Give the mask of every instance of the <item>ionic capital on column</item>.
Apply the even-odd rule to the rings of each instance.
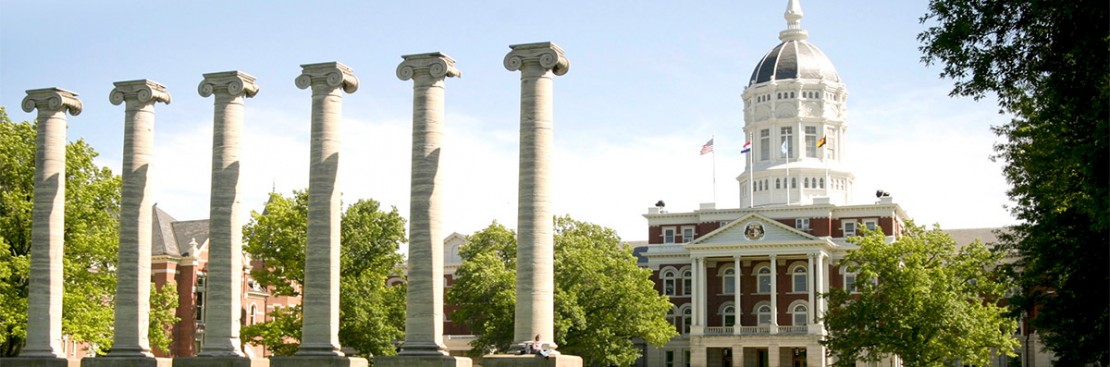
[[[213,73],[203,74],[204,78],[197,88],[199,93],[202,97],[206,97],[216,94],[226,93],[233,97],[245,96],[249,98],[254,96],[258,93],[259,88],[255,82],[255,77],[239,71],[229,71]]]
[[[78,94],[74,92],[59,88],[47,88],[43,89],[26,90],[27,95],[22,102],[22,109],[29,113],[36,109],[43,113],[59,112],[60,111],[67,112],[71,115],[76,116],[81,113],[83,106],[81,101],[77,98]]]
[[[302,74],[295,78],[295,82],[296,86],[301,89],[306,89],[312,86],[318,86],[343,89],[347,93],[353,93],[358,90],[359,80],[353,73],[353,69],[339,62],[325,62],[327,63],[306,64],[302,64]]]
[[[142,104],[153,104],[157,102],[170,103],[171,97],[164,85],[150,80],[143,79],[139,80],[114,82],[115,88],[110,92],[109,101],[114,105],[119,105],[125,101],[136,101]]]
[[[398,66],[396,72],[397,77],[404,81],[412,79],[419,75],[426,73],[431,76],[433,82],[442,80],[448,77],[461,77],[461,72],[455,66],[455,60],[445,54],[438,52],[408,55],[402,55],[403,60]]]
[[[563,50],[558,46],[551,42],[534,43],[513,45],[509,46],[512,50],[506,55],[503,62],[505,67],[510,71],[514,71],[521,70],[526,64],[537,64],[545,70],[550,70],[556,75],[561,76],[569,71],[570,65],[570,61],[566,58]]]

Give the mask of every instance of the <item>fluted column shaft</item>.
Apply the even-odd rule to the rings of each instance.
[[[338,186],[340,135],[339,125],[342,120],[342,92],[353,93],[357,88],[358,82],[349,68],[338,62],[302,65],[303,73],[295,79],[298,89],[312,88],[310,161],[307,234],[302,337],[298,355],[343,356],[338,338],[339,322],[340,256],[340,192]]]
[[[61,346],[61,333],[63,284],[63,245],[66,184],[65,180],[67,112],[75,116],[81,112],[82,105],[76,93],[56,88],[29,90],[22,103],[23,111],[30,112],[38,108],[32,225],[31,264],[29,286],[27,337],[25,346],[20,355],[25,357],[65,358]]]
[[[553,148],[553,76],[565,74],[569,69],[569,63],[560,47],[549,42],[509,46],[513,50],[505,57],[504,64],[511,71],[521,70],[520,135],[518,210],[518,240],[517,273],[514,339],[518,342],[531,341],[537,334],[542,341],[554,344],[553,316],[554,312],[554,267],[553,220],[550,204],[550,182],[551,152]]]
[[[445,78],[459,76],[459,71],[454,68],[454,60],[440,53],[405,55],[404,60],[398,67],[397,76],[402,80],[412,79],[414,83],[412,144],[411,155],[410,233],[407,295],[406,338],[399,355],[448,355],[442,339],[443,311],[443,250],[440,213],[441,209],[439,165],[440,161],[444,108],[443,102]]]
[[[125,104],[124,139],[120,220],[120,235],[113,345],[109,356],[125,356],[152,357],[148,337],[149,326],[152,224],[152,202],[148,183],[149,167],[153,153],[154,104],[158,102],[169,103],[170,98],[163,85],[147,80],[117,82],[108,99],[114,105]]]
[[[240,182],[240,136],[242,128],[245,99],[254,96],[258,90],[254,77],[238,71],[205,74],[199,90],[202,97],[214,96],[214,112],[210,208],[210,228],[206,310],[205,315],[205,339],[200,356],[223,357],[245,357],[240,348],[242,273],[242,224],[238,214],[240,207],[239,196]]]

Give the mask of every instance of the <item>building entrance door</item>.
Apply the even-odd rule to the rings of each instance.
[[[792,366],[797,367],[807,367],[807,355],[806,348],[793,348],[792,357]]]

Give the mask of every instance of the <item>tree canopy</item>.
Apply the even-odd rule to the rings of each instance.
[[[1004,161],[1004,174],[1011,186],[1008,194],[1016,204],[1010,209],[1021,222],[999,236],[1002,243],[1021,258],[1013,267],[1020,277],[1024,292],[1015,297],[1016,312],[1027,311],[1035,328],[1061,365],[1110,364],[1110,288],[1110,274],[1105,266],[1110,260],[1110,116],[1107,108],[1110,98],[1110,7],[1098,0],[1016,2],[1000,0],[930,0],[929,11],[921,20],[929,27],[919,35],[924,62],[942,64],[941,76],[955,80],[952,95],[980,98],[994,94],[999,100],[1000,112],[1013,115],[1011,122],[993,129],[1006,140],[995,146],[995,158]]]
[[[950,366],[957,362],[967,365],[988,365],[993,351],[1012,355],[1019,342],[1011,336],[1018,325],[1000,302],[1013,285],[995,269],[1002,258],[1001,253],[992,251],[978,241],[959,248],[948,234],[935,227],[928,231],[909,222],[902,237],[888,244],[882,233],[873,232],[849,240],[860,247],[848,253],[843,260],[847,271],[857,273],[854,295],[850,290],[834,288],[827,294],[829,309],[824,319],[829,334],[823,342],[837,359],[839,366],[855,366],[856,361],[876,361],[896,354],[906,367],[933,367]]]
[[[396,353],[393,342],[403,340],[405,316],[405,286],[386,286],[387,277],[402,273],[402,259],[398,251],[400,244],[405,242],[405,221],[395,208],[388,212],[380,210],[379,202],[370,199],[356,201],[344,210],[341,220],[340,341],[342,345],[353,348],[363,355],[392,355]],[[304,277],[307,219],[307,191],[295,191],[291,198],[272,192],[262,213],[252,212],[252,219],[244,228],[244,249],[253,259],[265,261],[265,268],[252,269],[251,276],[276,296],[299,296]],[[302,306],[275,309],[270,315],[272,320],[244,327],[241,333],[244,340],[265,346],[276,355],[290,355],[296,352],[302,328]]]
[[[630,366],[641,354],[634,346],[633,339],[640,339],[657,346],[665,343],[678,333],[665,317],[672,306],[668,299],[655,291],[649,270],[638,267],[629,247],[625,246],[613,230],[594,224],[574,220],[565,216],[555,218],[555,340],[561,352],[581,356],[585,365]],[[466,325],[477,338],[472,344],[471,356],[477,356],[498,350],[507,351],[514,342],[513,335],[515,296],[516,241],[514,232],[495,222],[488,227],[468,237],[460,252],[463,262],[455,274],[455,280],[447,295],[447,302],[458,305],[459,309],[449,315],[452,321]]]
[[[63,264],[64,280],[62,332],[77,341],[98,345],[97,353],[105,353],[112,346],[113,306],[115,293],[119,238],[118,232],[121,179],[107,168],[99,166],[93,161],[99,154],[83,139],[67,143],[66,151],[66,197]],[[4,108],[0,106],[0,357],[18,355],[25,343],[27,320],[28,295],[36,140],[36,124],[29,122],[12,123]],[[153,327],[157,323],[163,325],[173,322],[169,299],[164,302],[152,303],[151,336],[157,343],[168,342],[157,338],[165,335],[164,330]]]

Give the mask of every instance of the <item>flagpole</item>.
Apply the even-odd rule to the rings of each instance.
[[[787,195],[785,204],[788,206],[790,205],[790,175],[789,171],[790,157],[790,148],[788,140],[784,140],[783,145],[785,149],[784,153],[786,157],[786,178],[784,184],[786,191]]]
[[[716,155],[715,153],[716,149],[714,147],[713,152],[713,169],[712,171],[713,177],[712,181],[713,185],[713,198],[714,204],[715,206],[717,201],[716,188],[716,158],[715,160]],[[711,139],[715,143],[715,133]]]
[[[752,134],[748,134],[746,144],[747,145],[749,150],[745,154],[749,155],[748,156],[749,182],[749,208],[754,208],[754,163],[753,157],[754,153],[750,150],[752,146],[747,144],[751,144]]]

